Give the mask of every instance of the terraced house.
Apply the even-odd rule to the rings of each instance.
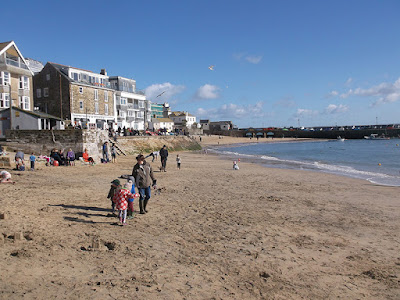
[[[123,128],[123,127],[138,130],[143,130],[147,129],[151,120],[151,105],[142,91],[136,90],[136,82],[135,80],[118,76],[113,76],[109,78],[111,86],[116,91],[116,104],[117,126]]]
[[[66,124],[80,125],[84,128],[99,128],[103,129],[114,126],[116,120],[115,99],[115,92],[111,87],[106,71],[102,69],[100,73],[95,73],[91,71],[55,63],[48,62],[40,72],[34,76],[34,91],[35,106],[39,107],[40,111],[59,117],[66,120]]]
[[[11,106],[18,107],[24,110],[31,111],[33,110],[33,98],[32,79],[33,73],[28,66],[26,61],[13,40],[9,42],[0,43],[0,110],[10,108]]]

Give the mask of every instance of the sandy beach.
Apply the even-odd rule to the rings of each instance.
[[[74,167],[46,167],[40,164],[37,171],[11,172],[16,185],[0,185],[0,213],[5,213],[5,219],[0,219],[0,226],[4,239],[0,241],[0,299],[293,299],[400,299],[400,213],[399,188],[374,185],[366,181],[313,172],[265,168],[242,160],[238,171],[233,171],[231,162],[215,156],[192,152],[181,152],[182,170],[177,170],[175,161],[176,153],[170,153],[166,174],[158,172],[159,160],[152,163],[161,193],[150,198],[147,215],[137,215],[124,227],[116,225],[117,219],[110,214],[110,202],[106,197],[112,180],[123,174],[130,174],[135,161],[133,156],[119,157],[116,164],[99,164],[92,166],[78,164]],[[230,143],[228,138],[204,137],[203,144]]]

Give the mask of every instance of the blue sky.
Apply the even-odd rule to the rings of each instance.
[[[347,125],[385,123],[400,123],[400,33],[400,1],[394,0],[298,1],[294,0],[268,1],[205,0],[201,1],[19,1],[17,6],[2,6],[2,24],[1,41],[14,40],[24,56],[47,62],[55,62],[98,72],[105,67],[110,75],[117,75],[136,79],[138,89],[145,90],[148,99],[154,102],[169,102],[173,110],[186,110],[200,118],[208,118],[212,120],[231,120],[240,127]],[[161,97],[155,97],[165,91]]]

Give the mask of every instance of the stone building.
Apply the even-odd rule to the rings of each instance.
[[[175,111],[177,112],[172,112],[169,116],[170,119],[173,120],[174,124],[175,124],[175,128],[183,129],[187,128],[191,128],[191,127],[195,122],[196,124],[196,117],[191,114],[187,112],[179,111]]]
[[[34,92],[35,106],[39,107],[40,111],[59,117],[66,120],[66,124],[80,125],[84,128],[107,128],[114,125],[116,117],[115,102],[115,92],[111,87],[105,69],[99,74],[94,72],[69,66],[48,62],[40,72],[34,76]]]
[[[109,81],[112,89],[114,89],[116,94],[115,101],[117,122],[117,126],[123,128],[131,128],[137,130],[145,130],[148,126],[151,119],[151,105],[142,91],[136,90],[136,82],[135,80],[117,76],[110,76]]]
[[[9,42],[0,43],[0,110],[9,108],[11,106],[19,107],[24,110],[33,111],[33,96],[32,79],[33,73],[13,40]]]

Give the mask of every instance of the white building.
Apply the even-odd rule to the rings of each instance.
[[[135,80],[117,76],[109,77],[109,79],[111,86],[116,92],[116,110],[117,126],[123,128],[131,128],[137,130],[144,130],[148,127],[151,120],[151,103],[146,98],[143,92],[136,90],[136,82]]]
[[[191,128],[191,127],[195,122],[196,124],[196,117],[187,112],[181,112],[177,111],[179,112],[172,112],[169,116],[170,119],[173,120],[174,123],[176,127],[184,127]]]
[[[166,129],[167,132],[169,132],[173,131],[174,126],[174,122],[171,119],[167,118],[152,118],[152,120],[149,124],[150,131],[151,130],[155,132],[161,129]]]

